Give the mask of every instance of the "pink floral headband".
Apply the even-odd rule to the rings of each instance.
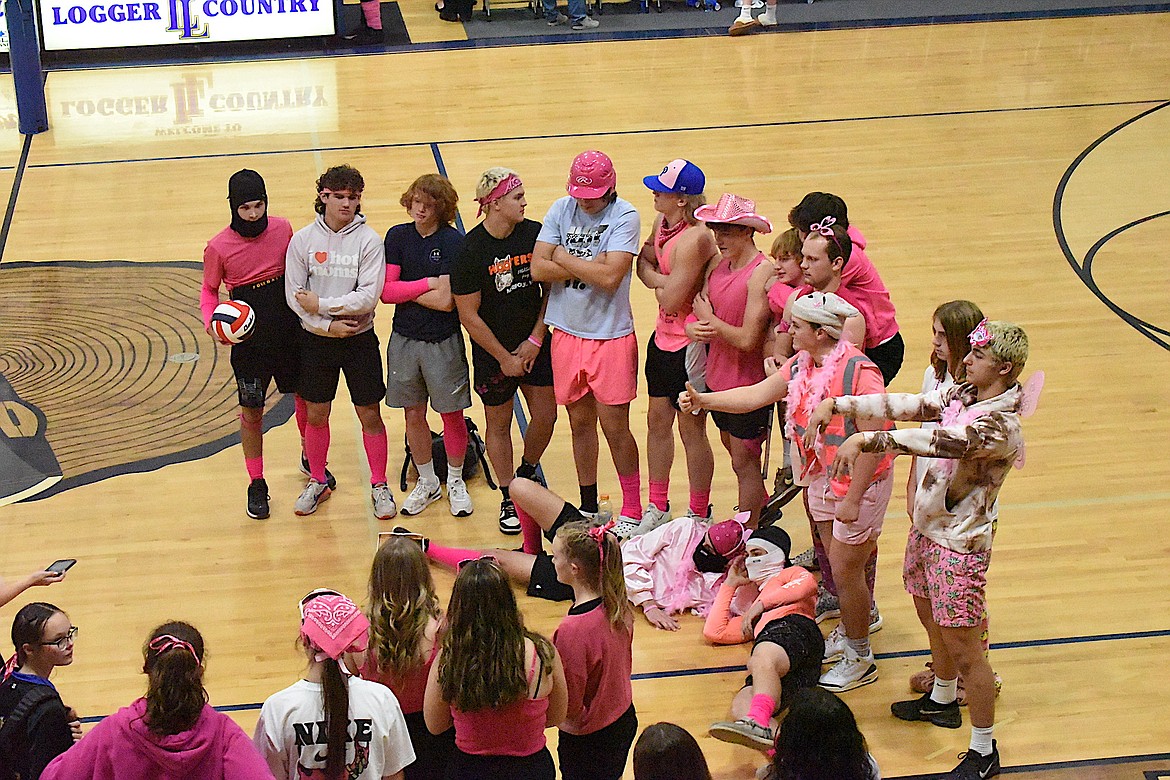
[[[993,337],[988,328],[988,321],[985,317],[969,335],[969,341],[972,347],[986,347],[992,342]]]
[[[160,655],[173,649],[181,649],[189,652],[196,662],[197,666],[202,666],[201,661],[192,644],[173,635],[165,634],[154,638],[148,644],[149,649]]]
[[[482,198],[475,199],[480,205],[477,213],[477,217],[483,214],[484,206],[501,198],[522,185],[522,182],[516,174],[511,173],[503,179],[486,195]]]

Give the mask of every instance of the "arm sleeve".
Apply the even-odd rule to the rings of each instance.
[[[703,631],[704,637],[714,644],[726,645],[740,644],[745,641],[742,634],[742,616],[731,616],[731,603],[737,589],[724,583],[720,587],[718,592],[707,616]]]
[[[272,775],[279,780],[283,780],[289,777],[288,756],[283,746],[279,744],[276,736],[270,733],[267,723],[265,708],[262,708],[261,713],[256,725],[252,742],[255,748],[262,757]]]
[[[425,278],[413,281],[400,281],[401,266],[393,264],[386,264],[386,276],[381,293],[381,302],[389,304],[398,304],[414,300],[429,290],[429,280]]]
[[[937,393],[919,394],[892,393],[842,396],[835,399],[834,406],[836,412],[853,418],[874,419],[885,419],[903,421],[928,421],[937,420],[941,417],[942,407]]]
[[[815,578],[804,569],[790,568],[768,581],[761,592],[760,599],[766,610],[798,603],[811,597],[815,598],[817,587]]]
[[[286,303],[305,325],[323,332],[327,331],[332,320],[329,316],[321,314],[310,314],[296,301],[295,292],[308,287],[308,267],[306,253],[300,234],[293,237],[286,251],[285,274],[285,285]]]
[[[553,643],[561,657],[566,681],[568,703],[567,707],[566,722],[579,718],[584,708],[584,698],[588,675],[588,664],[583,652],[585,643],[584,639],[572,635],[573,631],[565,631],[563,625],[554,632]]]
[[[474,255],[473,241],[465,238],[452,265],[450,276],[452,295],[466,295],[482,291],[482,283],[488,269],[482,267]]]
[[[862,451],[867,452],[894,452],[928,457],[957,459],[964,458],[1004,459],[1013,456],[1017,449],[1008,416],[1001,413],[993,413],[980,418],[967,425],[959,425],[929,429],[905,429],[864,433]]]
[[[212,314],[219,301],[219,289],[222,283],[222,259],[209,242],[204,251],[203,264],[203,279],[200,298],[200,305],[205,329],[210,326]]]
[[[351,316],[367,314],[373,311],[384,288],[386,271],[385,252],[383,244],[370,229],[362,247],[356,288],[345,295],[333,298],[321,298],[319,308],[333,317]]]
[[[400,706],[396,703],[391,709],[387,731],[383,738],[383,754],[385,761],[380,777],[392,776],[414,762],[416,755]]]
[[[543,220],[542,225],[536,240],[542,242],[554,245],[562,245],[563,241],[561,221],[564,211],[561,201],[555,201],[546,214]]]
[[[632,208],[627,212],[622,214],[614,227],[603,251],[626,252],[637,255],[641,247],[640,228],[640,218],[637,210]]]

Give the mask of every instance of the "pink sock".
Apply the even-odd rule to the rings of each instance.
[[[462,463],[466,456],[469,437],[467,426],[462,411],[442,414],[444,446],[449,464]],[[447,475],[439,475],[440,480],[445,480]]]
[[[296,424],[303,444],[305,438],[307,422],[307,405],[303,398],[298,395],[294,395],[294,405]]]
[[[702,491],[690,490],[689,508],[694,514],[700,517],[706,517],[710,504],[710,498],[711,490]]]
[[[440,546],[431,541],[426,553],[431,559],[456,571],[460,563],[466,560],[479,558],[481,554],[479,550]]]
[[[762,726],[768,727],[772,716],[775,710],[776,700],[766,694],[755,694],[752,698],[750,707],[747,717]]]
[[[669,503],[669,480],[659,481],[651,479],[649,482],[649,500],[655,507],[661,511],[667,511]]]
[[[305,439],[305,453],[310,465],[311,478],[315,481],[322,484],[326,483],[325,470],[330,440],[330,430],[327,424],[319,427],[306,424]]]
[[[542,530],[535,520],[517,504],[513,504],[520,522],[523,539],[523,552],[534,555],[538,554],[543,549]]]
[[[388,446],[387,435],[384,429],[379,433],[371,435],[363,432],[363,444],[367,457],[371,473],[371,485],[387,483],[386,473],[388,456]]]
[[[625,517],[637,520],[641,518],[643,511],[640,488],[640,472],[636,471],[630,474],[623,475],[619,474],[618,479],[622,492],[623,502],[620,514]]]
[[[263,479],[264,474],[263,457],[256,458],[245,458],[246,469],[250,480]]]
[[[382,22],[380,10],[380,5],[378,0],[362,0],[361,5],[363,14],[368,27],[375,30],[382,30]]]

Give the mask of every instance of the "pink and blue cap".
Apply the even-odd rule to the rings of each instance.
[[[567,184],[567,192],[572,198],[592,199],[605,197],[616,185],[616,175],[612,161],[606,154],[595,150],[588,150],[580,154],[573,160]]]
[[[672,161],[665,166],[660,174],[644,177],[643,181],[646,187],[655,192],[689,195],[702,194],[705,186],[705,176],[700,168],[693,163],[681,158]]]

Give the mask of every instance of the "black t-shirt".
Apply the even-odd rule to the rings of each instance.
[[[531,333],[539,315],[542,299],[541,285],[532,280],[530,267],[534,246],[542,224],[526,218],[504,239],[496,239],[480,223],[466,235],[451,274],[452,292],[457,295],[480,293],[481,299],[478,313],[504,348],[514,351]],[[472,349],[483,350],[474,341]]]
[[[463,238],[454,227],[444,224],[434,233],[424,238],[418,232],[413,223],[404,223],[391,228],[385,236],[385,253],[387,265],[397,265],[401,268],[400,281],[411,281],[450,274]],[[445,340],[459,331],[460,324],[457,311],[445,312],[428,308],[412,301],[396,304],[393,322],[393,331],[409,338],[433,343]]]
[[[0,760],[7,757],[16,773],[24,777],[39,777],[45,767],[58,755],[64,752],[73,745],[73,741],[66,710],[59,696],[55,694],[29,712],[21,728],[17,728],[3,753],[0,753]],[[40,685],[11,676],[0,687],[0,719],[8,717],[24,696]]]

